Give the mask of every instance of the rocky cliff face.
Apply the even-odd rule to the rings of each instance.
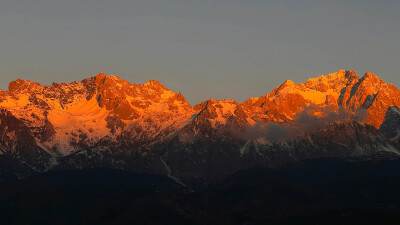
[[[400,148],[400,108],[396,106],[392,106],[390,107],[389,107],[386,113],[384,122],[381,125],[379,129],[381,133],[391,140]]]
[[[11,177],[28,175],[38,171],[43,171],[52,166],[52,160],[49,154],[44,151],[36,141],[34,134],[30,132],[29,128],[20,120],[15,117],[8,111],[4,109],[0,109],[0,177]]]
[[[168,173],[183,177],[198,176],[208,176],[216,171],[226,175],[240,168],[258,165],[280,165],[290,161],[316,157],[343,157],[367,155],[382,151],[397,154],[398,137],[393,135],[397,128],[392,126],[396,121],[398,108],[400,104],[400,92],[395,86],[386,83],[374,74],[366,73],[361,79],[352,71],[341,71],[311,79],[304,83],[285,82],[266,95],[239,103],[233,100],[207,100],[193,107],[186,101],[183,95],[169,90],[157,81],[150,81],[143,84],[132,84],[115,76],[101,74],[78,82],[44,85],[29,81],[17,80],[10,83],[8,91],[0,91],[0,149],[2,155],[23,162],[35,171],[41,171],[53,168],[78,168],[102,166],[160,173]],[[388,139],[378,131],[378,127]]]

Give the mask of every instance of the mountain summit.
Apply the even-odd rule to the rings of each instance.
[[[398,106],[400,103],[400,92],[394,85],[386,83],[375,75],[368,72],[360,79],[354,71],[348,71],[340,70],[335,73],[330,74],[326,76],[322,75],[316,78],[309,79],[307,82],[296,84],[291,81],[286,81],[280,86],[274,89],[273,91],[262,97],[256,103],[253,99],[254,104],[250,104],[250,106],[264,106],[265,104],[272,105],[265,108],[264,113],[276,107],[276,113],[275,118],[280,118],[286,120],[292,120],[296,114],[308,107],[312,109],[313,114],[320,117],[325,117],[332,112],[337,112],[342,108],[351,115],[358,117],[359,121],[362,121],[377,128],[381,125],[388,107],[393,106]],[[270,117],[267,112],[264,117]]]
[[[227,172],[232,171],[239,165],[259,163],[278,164],[295,159],[326,156],[346,156],[366,155],[381,151],[398,153],[398,149],[377,130],[384,123],[388,108],[400,107],[400,92],[394,85],[386,83],[376,75],[367,72],[360,79],[354,71],[340,70],[331,74],[310,79],[304,83],[297,84],[289,80],[263,96],[249,99],[241,103],[231,100],[218,100],[210,99],[192,107],[181,93],[176,93],[168,89],[159,82],[152,80],[142,84],[133,84],[116,76],[112,76],[102,73],[79,82],[57,83],[46,85],[19,79],[10,83],[7,91],[0,91],[0,126],[2,134],[0,141],[0,160],[16,160],[20,168],[29,168],[33,171],[40,171],[52,168],[88,167],[101,165],[109,167],[128,168],[135,170],[175,171],[181,176],[208,175],[201,167],[222,169]],[[320,142],[333,135],[325,130],[344,136],[341,140],[333,139],[326,142]],[[336,151],[339,142],[346,143],[346,148]],[[226,157],[226,163],[219,163],[222,157]],[[203,160],[212,160],[206,163],[199,163]],[[356,138],[356,142],[348,137]]]

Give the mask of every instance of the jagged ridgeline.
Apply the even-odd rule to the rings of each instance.
[[[46,85],[20,79],[10,83],[7,91],[0,90],[0,161],[2,178],[17,177],[53,169],[74,169],[98,167],[105,167],[152,173],[164,174],[178,179],[196,177],[206,178],[224,176],[238,170],[258,165],[279,166],[289,162],[308,158],[373,156],[378,153],[386,153],[394,156],[399,154],[400,91],[392,84],[386,83],[376,75],[367,72],[360,79],[355,72],[340,70],[331,74],[311,79],[304,83],[297,84],[289,80],[263,96],[249,99],[241,103],[231,100],[208,100],[194,106],[189,105],[182,94],[169,90],[157,81],[150,81],[143,84],[133,84],[118,77],[101,74],[77,82]]]

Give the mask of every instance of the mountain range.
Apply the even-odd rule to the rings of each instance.
[[[101,167],[127,170],[135,172],[166,175],[182,185],[189,179],[216,179],[225,177],[237,171],[259,166],[279,167],[288,163],[305,159],[334,157],[352,160],[364,160],[375,157],[396,158],[400,155],[400,91],[392,84],[386,83],[374,74],[367,72],[360,78],[354,71],[340,70],[332,74],[319,76],[297,84],[289,80],[262,96],[248,99],[241,103],[229,99],[219,100],[209,99],[192,107],[181,93],[176,93],[163,86],[160,82],[152,80],[142,84],[133,84],[116,76],[110,76],[102,73],[78,82],[45,85],[20,79],[11,82],[6,91],[0,90],[0,179],[11,179],[51,170],[92,168]]]

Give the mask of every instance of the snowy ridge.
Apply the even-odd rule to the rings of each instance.
[[[307,108],[313,115],[320,117],[327,117],[332,112],[337,112],[345,111],[349,114],[359,118],[363,121],[378,128],[382,123],[388,107],[400,105],[400,92],[394,85],[386,83],[376,75],[368,72],[360,79],[354,71],[348,71],[340,70],[335,73],[330,74],[326,76],[322,75],[316,78],[309,79],[307,82],[296,84],[292,81],[288,80],[278,87],[264,96],[247,100],[243,103],[247,108],[251,117],[280,122],[284,122],[288,120],[293,120],[295,115]],[[266,115],[259,115],[262,113]]]

